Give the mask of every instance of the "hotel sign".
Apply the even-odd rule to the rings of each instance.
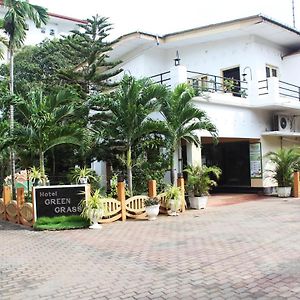
[[[35,219],[42,217],[52,217],[61,216],[80,215],[82,210],[80,204],[81,201],[86,198],[87,192],[89,185],[66,185],[64,186],[46,186],[34,187],[33,192],[33,200],[35,215]]]

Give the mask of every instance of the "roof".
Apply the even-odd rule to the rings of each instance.
[[[159,44],[161,48],[172,48],[220,40],[224,39],[237,38],[249,35],[258,37],[286,49],[286,52],[293,52],[300,49],[300,32],[294,28],[292,28],[273,19],[263,15],[260,14],[218,23],[216,23],[163,35],[156,35],[144,32],[134,32],[126,34],[120,37],[118,42],[114,49],[115,57],[120,57],[128,52],[133,50],[138,47],[142,47],[144,48],[151,47],[155,44]]]
[[[52,17],[60,19],[75,22],[73,23],[87,24],[87,21],[85,20],[75,18],[62,15],[54,13],[48,13],[49,16]]]

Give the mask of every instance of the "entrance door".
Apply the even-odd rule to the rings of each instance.
[[[236,96],[241,97],[240,87],[241,89],[240,82],[240,68],[238,67],[230,69],[228,69],[223,71],[223,77],[230,79],[236,80],[234,82],[233,95]]]
[[[215,165],[219,166],[222,170],[222,174],[219,182],[219,186],[251,187],[250,170],[249,146],[249,142],[229,142],[227,143],[219,143],[218,145],[208,144],[204,144],[202,150],[203,156],[205,159],[204,163],[208,165]]]

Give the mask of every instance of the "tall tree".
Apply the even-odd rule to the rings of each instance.
[[[65,50],[65,56],[70,59],[76,58],[78,64],[73,68],[64,70],[62,73],[62,77],[69,80],[70,82],[80,84],[86,93],[88,93],[93,90],[100,91],[105,91],[117,85],[113,82],[108,81],[110,78],[120,73],[122,71],[116,68],[120,61],[109,61],[109,52],[117,41],[113,41],[111,42],[107,40],[111,26],[106,17],[92,16],[92,19],[87,19],[87,24],[79,24],[80,29],[72,31],[73,34],[67,37],[64,41],[68,46]]]
[[[84,137],[84,129],[76,123],[77,116],[76,115],[75,106],[70,104],[70,101],[67,100],[75,96],[66,91],[62,91],[56,95],[48,96],[43,96],[42,91],[36,91],[31,93],[27,99],[18,99],[15,103],[17,110],[21,115],[21,122],[16,127],[14,131],[14,140],[15,144],[28,147],[33,153],[36,152],[39,156],[40,169],[43,176],[45,175],[44,158],[46,152],[56,146],[64,144],[71,144],[80,145]]]
[[[8,36],[8,47],[10,71],[10,92],[13,96],[14,92],[14,53],[16,49],[21,47],[24,44],[28,27],[27,21],[30,20],[39,28],[42,24],[46,24],[48,19],[48,15],[46,9],[40,6],[31,4],[26,0],[4,0],[3,3],[4,6],[7,10],[3,19],[3,26],[2,28]],[[11,149],[11,158],[12,192],[15,197],[15,155],[13,149]],[[14,107],[11,103],[10,108],[10,131],[13,135],[14,125]]]
[[[160,102],[161,106],[160,111],[164,118],[165,122],[165,127],[164,132],[168,141],[171,161],[170,160],[171,170],[171,180],[174,184],[176,173],[174,167],[174,157],[177,150],[180,157],[181,154],[181,141],[182,139],[190,143],[194,143],[196,146],[200,146],[200,140],[198,134],[200,130],[207,130],[213,137],[217,137],[217,130],[213,123],[210,121],[205,112],[199,109],[193,105],[192,99],[194,96],[194,91],[188,84],[180,84],[171,92],[170,92],[168,97],[161,98]]]
[[[117,90],[110,94],[99,94],[91,98],[92,106],[98,113],[92,117],[94,125],[93,129],[99,132],[103,140],[112,140],[125,154],[125,160],[127,172],[128,187],[132,196],[132,146],[142,138],[151,133],[158,132],[162,124],[150,119],[149,114],[159,110],[158,99],[166,96],[167,92],[165,86],[153,84],[150,79],[143,79],[137,80],[130,76],[124,76]]]

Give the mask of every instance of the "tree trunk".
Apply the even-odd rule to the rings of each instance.
[[[10,81],[9,79],[10,92],[11,96],[14,95],[14,61],[13,50],[11,47],[9,50],[9,69]],[[11,174],[12,190],[12,194],[13,198],[11,199],[16,199],[15,184],[15,152],[12,146],[10,148],[10,160]],[[10,135],[13,136],[14,128],[14,107],[11,103],[10,106],[10,120],[9,118],[10,126]]]
[[[177,173],[175,167],[175,160],[176,146],[174,146],[172,147],[171,164],[171,183],[172,185],[176,185],[176,175]]]
[[[44,152],[42,151],[40,151],[39,160],[40,167],[41,177],[44,185],[45,184],[47,183],[45,181],[44,183],[45,178],[45,174],[44,159]]]
[[[127,151],[127,157],[126,161],[127,169],[127,174],[128,186],[131,198],[133,196],[132,185],[132,164],[131,155],[132,155],[131,151],[131,147],[130,145]]]

